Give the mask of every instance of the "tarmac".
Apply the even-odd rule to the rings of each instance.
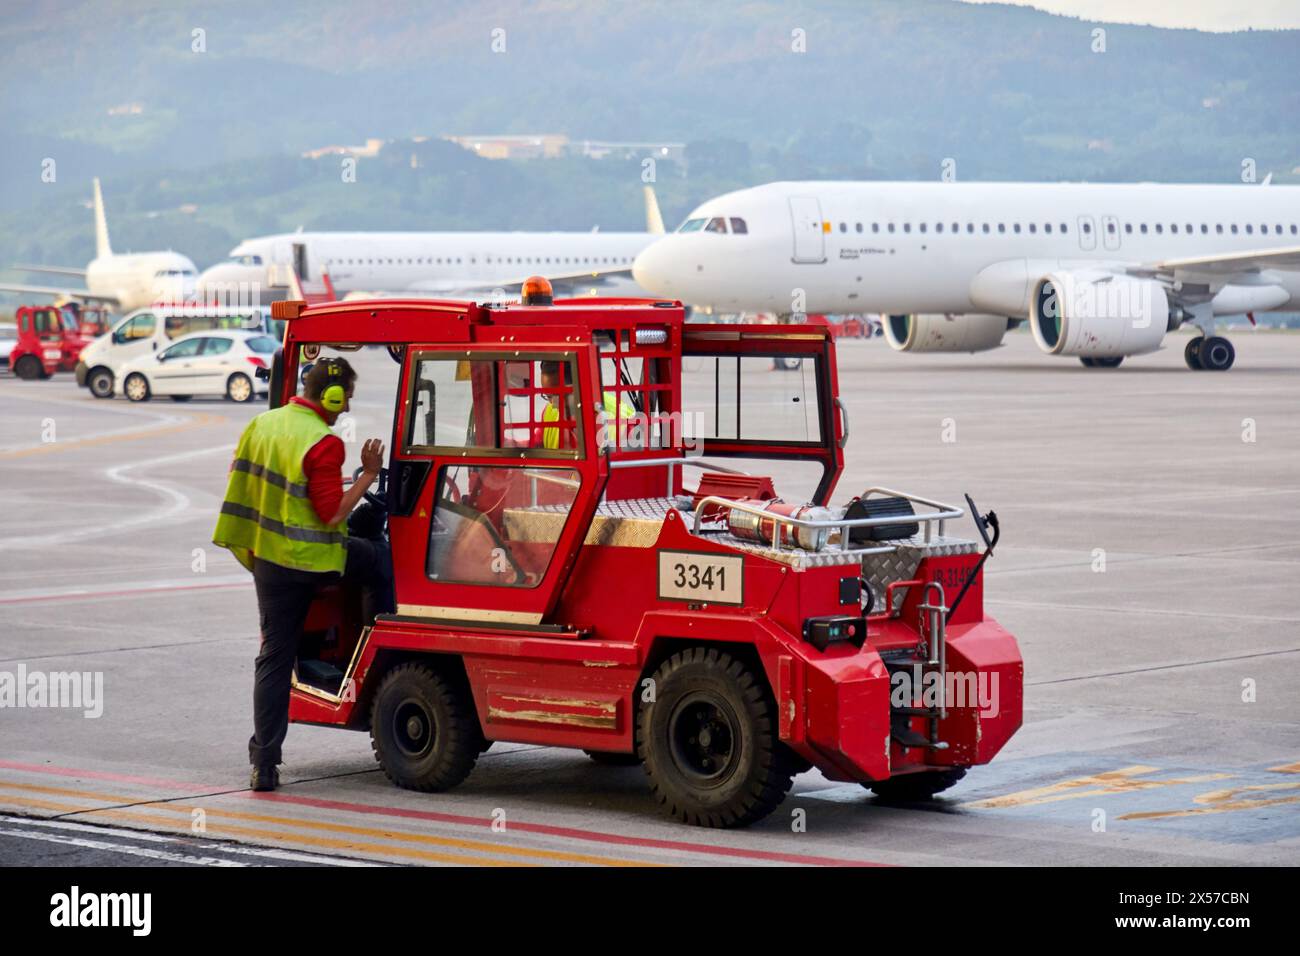
[[[281,791],[257,796],[247,790],[252,668],[258,641],[252,580],[210,537],[235,440],[260,403],[95,400],[66,374],[39,383],[0,378],[0,487],[5,505],[0,560],[0,672],[82,672],[103,683],[93,707],[0,709],[0,864],[222,865],[403,864],[452,865],[1297,865],[1300,856],[1300,458],[1300,334],[1236,332],[1237,366],[1227,373],[1189,372],[1177,333],[1161,351],[1107,371],[1041,355],[1026,332],[1011,333],[1004,348],[979,355],[900,355],[879,339],[840,343],[840,383],[852,430],[838,502],[873,484],[953,502],[969,491],[981,509],[997,511],[1004,536],[986,571],[985,609],[1020,640],[1026,676],[1025,725],[995,759],[925,807],[886,806],[861,787],[803,773],[785,803],[757,826],[733,832],[687,828],[657,814],[641,769],[599,766],[577,751],[498,742],[462,786],[444,795],[397,790],[377,767],[366,735],[294,724],[288,733]],[[366,436],[388,436],[395,365],[377,351],[363,354],[349,470]],[[778,491],[797,498],[805,476],[774,470]]]

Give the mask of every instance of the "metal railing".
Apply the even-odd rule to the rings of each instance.
[[[676,487],[675,476],[675,468],[689,465],[693,467],[704,468],[728,474],[745,475],[750,474],[742,470],[726,467],[698,457],[663,457],[659,458],[609,460],[609,468],[614,469],[660,466],[667,466],[667,491],[665,497],[672,498]]]
[[[938,537],[943,538],[947,520],[958,519],[965,515],[965,509],[886,488],[874,487],[862,493],[862,499],[877,494],[904,499],[917,504],[937,509],[933,512],[911,515],[885,515],[867,518],[847,519],[843,518],[815,520],[777,514],[758,507],[715,496],[708,496],[695,503],[693,533],[700,533],[704,508],[710,504],[720,509],[743,511],[791,528],[790,537],[795,538],[797,529],[840,531],[838,550],[865,554],[886,553],[896,550],[893,545],[864,548],[851,548],[851,533],[853,529],[875,527],[905,523],[917,523],[924,526],[924,540],[928,545],[933,539],[933,525],[938,523]],[[783,535],[774,528],[772,548],[780,552]]]

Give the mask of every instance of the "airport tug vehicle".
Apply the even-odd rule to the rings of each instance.
[[[496,740],[582,749],[600,763],[641,763],[661,809],[688,824],[728,828],[750,824],[780,805],[797,773],[816,767],[831,780],[858,782],[886,800],[926,800],[996,754],[1022,723],[1022,663],[1016,640],[983,611],[981,566],[996,539],[996,516],[974,517],[985,546],[947,534],[968,510],[881,488],[866,488],[844,507],[829,504],[841,476],[850,423],[838,393],[834,338],[826,327],[686,323],[681,303],[625,299],[552,300],[544,280],[529,280],[521,306],[398,300],[273,304],[274,316],[289,321],[270,376],[273,406],[292,398],[309,363],[323,353],[382,346],[400,366],[388,467],[350,523],[351,531],[391,540],[397,611],[363,627],[356,598],[337,585],[320,592],[309,614],[291,692],[292,721],[370,731],[375,756],[394,784],[423,792],[454,788]],[[817,488],[807,503],[786,502],[756,465],[781,473],[812,469]]]

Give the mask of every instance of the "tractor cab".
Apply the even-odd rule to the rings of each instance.
[[[522,305],[402,300],[273,304],[273,315],[287,321],[283,347],[269,373],[273,406],[293,397],[309,364],[332,353],[355,353],[362,404],[392,397],[388,467],[349,529],[390,541],[397,611],[366,622],[342,588],[327,589],[312,607],[293,685],[290,719],[370,731],[383,768],[397,784],[426,790],[453,786],[495,739],[581,748],[599,760],[643,762],[662,805],[678,819],[709,825],[742,825],[772,810],[801,768],[879,788],[912,774],[914,788],[941,790],[973,764],[989,760],[1019,723],[1020,662],[1013,638],[984,618],[978,542],[946,536],[946,524],[966,516],[963,509],[874,487],[835,507],[849,425],[839,394],[833,335],[826,327],[686,323],[681,303],[630,299],[557,300],[525,294]],[[945,672],[951,658],[1004,676],[1010,697],[996,718],[949,700],[891,705],[891,674],[915,667],[917,676]]]

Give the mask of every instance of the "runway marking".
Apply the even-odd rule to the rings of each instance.
[[[251,584],[251,575],[241,579],[189,584],[166,584],[135,588],[121,588],[94,590],[86,589],[69,589],[17,596],[0,598],[0,605],[4,605],[50,601],[81,600],[95,600],[109,598],[132,597],[167,594],[182,591],[236,588],[248,588]]]
[[[1265,623],[1282,623],[1291,624],[1300,623],[1300,617],[1223,613],[1216,611],[1192,611],[1144,606],[1085,605],[1050,602],[1039,602],[998,599],[986,597],[984,604],[1013,607],[1064,610],[1092,611],[1130,615],[1138,614],[1193,618],[1198,619],[1238,620]]]
[[[35,833],[26,831],[0,828],[0,835],[84,848],[109,851],[158,861],[179,862],[201,866],[234,867],[246,867],[244,862],[213,857],[193,856],[161,850],[157,850],[83,838],[71,837],[48,833]]]
[[[175,845],[181,841],[178,836],[156,834],[136,828],[115,827],[33,817],[0,816],[0,823],[4,823],[48,829],[53,829],[102,836],[114,836],[139,842],[148,842]],[[350,867],[377,867],[385,864],[351,858],[346,858],[235,844],[196,843],[197,848],[216,850],[226,853],[288,861]]]
[[[74,530],[42,535],[3,539],[0,543],[0,551],[55,545],[90,537],[104,536],[137,526],[160,523],[186,510],[192,500],[184,493],[164,484],[143,479],[131,479],[123,476],[126,471],[183,461],[221,451],[231,452],[230,446],[223,445],[140,461],[127,462],[106,469],[103,473],[109,480],[134,487],[142,487],[160,494],[170,502],[160,507],[122,520],[96,525],[83,526]]]
[[[1040,681],[1027,682],[1025,686],[1043,686],[1077,681],[1097,679],[1187,667],[1259,658],[1300,652],[1300,648],[1293,648],[1220,658],[1149,666],[1117,671]]]
[[[469,864],[487,866],[536,866],[540,864],[513,860],[498,860],[472,855],[438,853],[407,847],[382,845],[358,840],[343,840],[226,824],[210,825],[208,830],[257,838],[261,842],[280,841],[342,851],[369,853],[431,862],[464,865]],[[187,833],[191,832],[189,824],[145,813],[110,809],[78,809],[73,805],[60,804],[54,801],[17,797],[0,794],[0,803],[79,814],[96,813],[118,819],[135,821],[149,826],[176,829]]]
[[[1193,803],[1210,805],[1196,808],[1177,810],[1133,812],[1119,816],[1120,820],[1134,820],[1185,817],[1247,809],[1257,809],[1300,802],[1300,794],[1272,799],[1233,798],[1241,794],[1247,794],[1300,789],[1300,782],[1286,782],[1275,784],[1252,785],[1207,792],[1193,797]]]
[[[482,841],[356,826],[352,825],[229,810],[203,808],[207,817],[226,818],[256,823],[267,823],[290,827],[354,836],[389,839],[426,845],[535,860],[595,865],[632,866],[653,865],[631,860],[533,848],[515,847]],[[53,796],[70,797],[119,803],[127,799],[120,795],[0,781],[0,788]],[[156,811],[164,811],[191,816],[194,808],[175,803],[135,804]],[[121,814],[127,811],[110,808],[75,810],[77,814],[102,813]],[[0,800],[10,799],[0,795]]]
[[[1001,796],[964,803],[959,806],[984,809],[995,809],[1036,805],[1084,797],[1116,795],[1155,788],[1227,779],[1233,775],[1224,773],[1212,773],[1172,779],[1137,779],[1137,777],[1159,771],[1158,766],[1134,765]]]
[[[663,839],[634,837],[602,831],[528,822],[510,822],[510,830],[600,843],[767,862],[815,866],[854,867],[879,867],[893,865],[874,861],[819,856]],[[364,804],[303,796],[280,791],[258,794],[242,789],[227,794],[267,802],[278,802],[354,813],[421,820],[481,828],[491,828],[492,819],[457,814]],[[128,775],[109,771],[87,770],[0,760],[0,768],[45,775],[87,778],[184,791],[210,790],[210,785]],[[216,794],[198,794],[190,799],[210,798]]]
[[[12,460],[59,451],[93,447],[141,438],[173,434],[215,424],[226,423],[229,419],[210,413],[202,413],[179,420],[172,416],[162,419],[166,423],[159,427],[144,427],[118,431],[89,437],[61,440],[26,446],[12,447],[0,451],[0,460]]]

